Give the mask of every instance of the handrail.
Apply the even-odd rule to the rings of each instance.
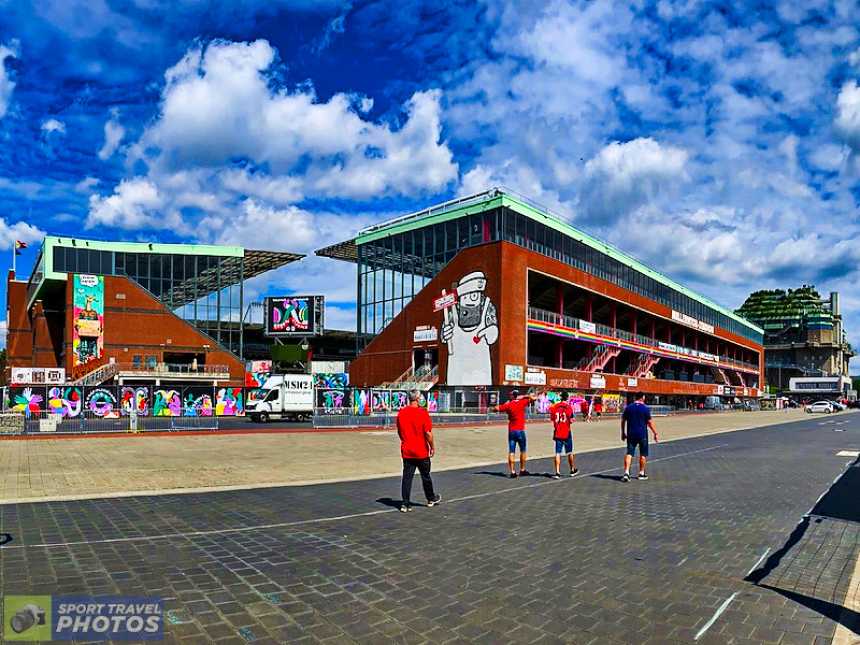
[[[216,374],[229,374],[229,366],[225,365],[213,365],[205,364],[201,365],[185,364],[155,363],[155,365],[137,364],[131,364],[125,363],[119,365],[118,369],[122,372],[135,372],[148,373],[171,374],[205,375]]]
[[[553,324],[557,324],[574,329],[582,329],[580,324],[581,319],[574,317],[557,313],[534,307],[529,307],[528,314],[532,319]],[[630,341],[653,347],[659,347],[659,341],[648,337],[598,323],[589,323],[582,321],[594,326],[597,332],[603,335]],[[758,370],[758,365],[732,359],[727,356],[718,356],[719,362],[729,365]],[[692,352],[692,348],[682,348]]]

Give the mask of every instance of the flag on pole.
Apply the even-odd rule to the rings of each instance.
[[[27,243],[22,241],[18,241],[16,240],[14,248],[15,251],[15,255],[20,255],[21,248],[22,249],[28,248],[27,247]]]

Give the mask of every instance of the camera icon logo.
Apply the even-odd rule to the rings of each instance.
[[[12,616],[10,621],[10,625],[14,632],[18,634],[25,632],[35,625],[45,625],[45,609],[35,604],[27,604]]]
[[[52,639],[52,599],[50,595],[40,596],[19,596],[12,595],[3,597],[3,641],[48,641]]]

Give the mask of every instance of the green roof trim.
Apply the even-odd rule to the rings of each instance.
[[[656,281],[689,297],[760,334],[764,333],[763,329],[732,311],[685,287],[620,250],[585,233],[545,210],[532,205],[502,189],[493,189],[484,193],[460,200],[463,205],[453,202],[430,208],[408,216],[363,230],[354,240],[357,245],[368,243],[388,236],[426,227],[438,223],[504,206],[573,238],[629,267],[649,276]]]
[[[84,248],[95,250],[135,253],[155,253],[181,255],[200,255],[230,257],[241,257],[245,254],[243,247],[212,245],[133,242],[113,242],[55,236],[45,236],[44,241],[45,248],[52,248],[56,246]]]

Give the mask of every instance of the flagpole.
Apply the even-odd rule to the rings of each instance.
[[[13,241],[12,249],[13,251],[13,257],[12,268],[13,276],[14,274],[16,279],[17,279],[16,268],[17,247],[17,242]]]

